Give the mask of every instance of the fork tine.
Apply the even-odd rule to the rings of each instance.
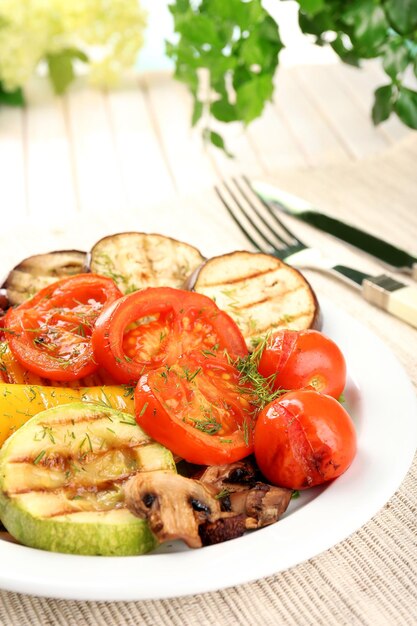
[[[257,250],[261,250],[259,243],[255,241],[248,231],[246,230],[229,205],[229,204],[221,192],[221,190],[215,185],[214,189],[228,213],[248,240]]]
[[[269,203],[259,196],[253,189],[250,182],[246,176],[247,175],[242,175],[241,178],[245,183],[247,187],[250,191],[257,199],[266,209],[277,225],[292,241],[291,245],[295,245],[304,246],[303,242],[295,236],[293,232],[288,229],[286,225],[282,222],[273,210]],[[243,196],[245,195],[239,180],[235,177],[234,182],[239,189]],[[258,211],[253,207],[259,216],[260,215]]]
[[[219,189],[216,190],[224,205],[229,204],[226,208],[240,228],[251,242],[259,249],[266,248],[274,252],[282,246],[286,247],[286,244],[278,237],[276,237],[277,243],[270,238],[271,229],[265,220],[261,219],[266,228],[266,231],[261,229],[253,219],[237,195],[230,186],[224,181],[222,181],[222,186],[227,192],[233,202],[259,237],[261,243],[261,247],[250,234],[248,230],[244,230],[242,223],[232,209],[230,203],[227,203],[226,199]],[[242,198],[244,198],[249,207],[254,210],[254,213],[257,214],[256,210],[248,201],[242,193]]]

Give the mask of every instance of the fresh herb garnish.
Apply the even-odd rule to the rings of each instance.
[[[218,433],[222,428],[222,424],[216,420],[214,416],[211,413],[211,411],[207,411],[207,414],[201,419],[189,417],[189,419],[193,424],[196,429],[209,435],[214,435]]]
[[[37,456],[34,460],[33,463],[36,465],[41,461],[44,456],[45,456],[46,452],[45,450],[42,450]]]
[[[250,394],[250,400],[252,404],[261,409],[278,397],[288,391],[283,389],[273,390],[273,384],[275,379],[275,375],[266,378],[260,374],[258,370],[260,359],[269,339],[269,335],[266,335],[262,340],[258,342],[252,353],[243,358],[239,358],[234,363],[241,375],[240,380],[241,387],[240,389],[241,393]]]
[[[219,493],[215,495],[215,499],[219,500],[227,497],[230,495],[230,491],[226,488],[223,488]]]

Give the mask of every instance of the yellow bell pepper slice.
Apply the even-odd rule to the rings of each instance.
[[[33,416],[44,409],[76,401],[96,402],[134,415],[134,386],[119,386],[115,385],[91,387],[71,388],[34,385],[0,383],[0,446],[17,429]]]

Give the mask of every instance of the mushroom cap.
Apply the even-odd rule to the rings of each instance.
[[[151,530],[160,542],[181,539],[190,547],[201,547],[202,543],[199,533],[199,525],[206,521],[214,522],[221,514],[220,503],[202,483],[168,471],[154,471],[137,474],[127,481],[124,487],[126,507],[136,516],[147,520]]]

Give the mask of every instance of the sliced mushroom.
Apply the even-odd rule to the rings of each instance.
[[[277,521],[285,511],[291,499],[292,491],[284,488],[272,486],[256,480],[256,469],[248,460],[225,465],[213,466],[209,467],[199,476],[199,480],[212,490],[213,494],[221,499],[222,509],[237,514],[244,514],[246,518],[246,528],[250,529],[263,527]]]
[[[211,545],[219,543],[242,536],[246,529],[246,516],[243,514],[233,514],[223,513],[220,518],[213,522],[206,522],[199,527],[199,532],[203,545]]]
[[[246,490],[256,482],[256,472],[254,466],[248,461],[240,461],[233,463],[207,467],[202,474],[198,475],[198,480],[204,484],[213,486],[219,491],[223,490],[232,492]]]
[[[271,524],[277,521],[287,508],[292,496],[292,490],[269,485],[264,483],[258,482],[255,486],[245,491],[236,492],[229,495],[231,511],[235,513],[246,515],[246,528],[251,529],[260,528]]]
[[[206,521],[215,522],[221,515],[220,502],[214,498],[206,487],[199,482],[168,471],[156,471],[152,472],[139,473],[131,478],[125,485],[125,500],[127,508],[136,516],[147,520],[151,530],[160,542],[178,539],[182,539],[190,548],[202,547],[202,541],[199,535],[199,525]]]

